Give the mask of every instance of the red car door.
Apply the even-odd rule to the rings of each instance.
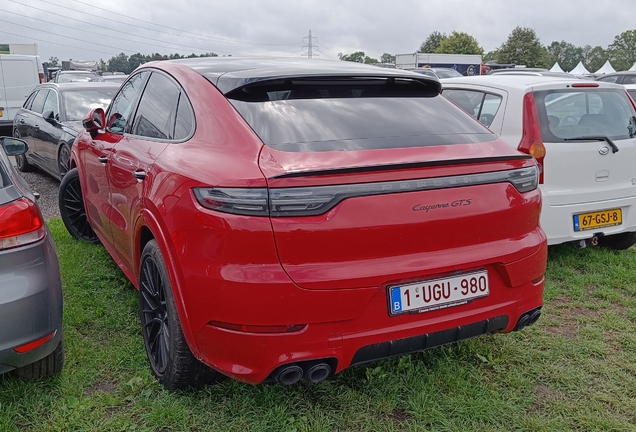
[[[153,205],[151,195],[153,182],[158,173],[153,164],[157,158],[169,144],[174,135],[175,116],[180,92],[178,85],[169,77],[158,72],[153,72],[141,96],[140,101],[129,131],[115,146],[108,165],[108,175],[110,190],[111,220],[113,243],[120,258],[133,272],[136,266],[134,252],[136,222],[142,209]]]
[[[112,245],[112,199],[109,191],[108,166],[111,162],[115,145],[124,139],[124,133],[129,125],[129,118],[134,111],[135,103],[149,73],[142,72],[132,77],[120,90],[113,100],[106,116],[108,120],[104,132],[95,134],[85,147],[80,143],[78,149],[86,174],[82,186],[87,213],[92,227],[108,245]]]

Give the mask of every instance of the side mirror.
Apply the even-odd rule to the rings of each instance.
[[[0,137],[0,142],[5,152],[9,156],[16,156],[25,154],[28,150],[28,146],[26,142],[22,140],[14,138],[6,137]]]
[[[105,122],[105,114],[103,108],[95,108],[83,119],[82,123],[86,131],[91,132],[95,132],[99,130],[104,128]]]
[[[45,121],[49,123],[54,125],[57,123],[53,110],[49,109],[47,110],[45,110],[42,115]]]

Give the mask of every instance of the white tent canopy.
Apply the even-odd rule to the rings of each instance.
[[[569,72],[571,74],[576,75],[580,75],[589,74],[589,72],[584,66],[581,61],[580,61],[574,69]]]
[[[614,68],[611,65],[608,59],[603,66],[598,70],[597,69],[596,74],[605,74],[612,73],[616,72]]]
[[[558,62],[556,62],[550,70],[550,72],[559,72],[563,73],[564,72],[562,68],[560,66]]]
[[[636,71],[636,61],[633,66],[628,70],[630,71]]]

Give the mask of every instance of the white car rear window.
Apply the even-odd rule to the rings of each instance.
[[[615,140],[628,139],[636,137],[636,113],[630,101],[624,91],[612,89],[587,89],[583,90],[573,89],[535,92],[535,98],[541,124],[544,141],[550,142],[582,137],[601,136]]]

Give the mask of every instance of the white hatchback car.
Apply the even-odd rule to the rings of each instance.
[[[542,168],[540,183],[543,200],[541,223],[551,245],[572,241],[582,248],[588,244],[600,244],[613,249],[626,249],[636,243],[636,141],[636,107],[623,86],[596,81],[537,76],[492,75],[441,80],[443,85],[443,95],[465,110],[518,150],[534,156]]]

